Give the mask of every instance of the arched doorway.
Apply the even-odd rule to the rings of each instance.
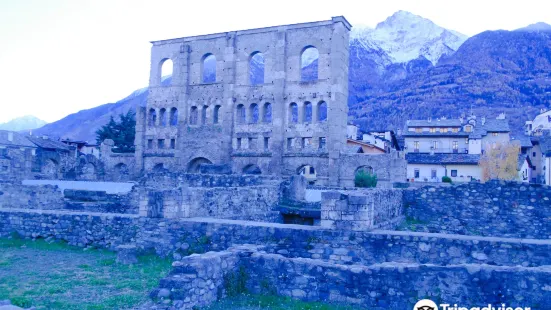
[[[55,160],[51,159],[47,159],[42,166],[41,171],[41,172],[46,178],[53,179],[57,179],[58,177],[58,164]]]
[[[203,157],[197,157],[190,161],[187,167],[187,172],[190,173],[200,173],[200,165],[203,164],[211,164],[213,163],[209,160]]]
[[[253,164],[249,164],[243,168],[243,174],[258,175],[262,174],[262,172],[261,170],[257,165]]]
[[[366,174],[373,175],[374,173],[374,171],[372,167],[370,166],[360,166],[355,170],[355,174],[362,172]]]
[[[129,170],[127,165],[123,163],[118,163],[114,168],[114,180],[117,181],[128,181],[129,179]]]
[[[307,181],[311,184],[315,183],[315,182],[317,179],[317,174],[316,170],[313,166],[309,165],[302,165],[297,169],[296,173],[305,177]]]
[[[89,162],[85,164],[84,164],[81,171],[81,178],[84,180],[96,180],[97,178],[96,173],[96,169],[95,165]]]
[[[153,172],[157,173],[159,172],[163,172],[161,171],[165,170],[163,163],[160,163],[156,164],[153,168]]]

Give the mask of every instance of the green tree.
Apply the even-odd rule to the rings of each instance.
[[[110,121],[105,125],[96,131],[96,140],[98,144],[102,143],[106,139],[112,139],[114,142],[113,152],[124,153],[134,152],[135,150],[134,142],[135,138],[135,128],[136,126],[135,113],[130,110],[125,114],[120,114],[118,123],[111,115]]]
[[[371,174],[362,170],[358,170],[355,175],[355,177],[354,182],[356,187],[368,188],[371,187],[376,187],[377,183],[377,177],[375,174]]]

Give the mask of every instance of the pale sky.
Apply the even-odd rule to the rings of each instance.
[[[512,30],[542,21],[551,24],[551,0],[453,0],[387,0],[379,1],[357,0],[315,1],[291,0],[264,1],[218,0],[198,1],[186,0],[0,0],[0,123],[29,113],[49,122],[55,121],[77,111],[120,100],[135,90],[148,85],[150,58],[150,41],[194,35],[330,19],[333,16],[343,15],[353,24],[364,24],[373,27],[398,10],[405,10],[429,19],[439,25],[471,36],[485,30],[507,29]]]

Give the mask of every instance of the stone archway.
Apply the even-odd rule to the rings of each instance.
[[[190,173],[200,173],[200,165],[203,164],[212,164],[212,163],[209,159],[202,157],[197,157],[190,161],[187,166],[187,172]]]
[[[84,180],[96,180],[97,178],[96,167],[93,163],[87,162],[89,163],[84,164],[81,171],[81,178]]]
[[[129,170],[127,165],[123,163],[118,163],[120,164],[115,165],[114,169],[114,173],[113,177],[115,181],[128,181],[130,177],[130,175]]]
[[[248,164],[250,165],[246,165],[243,169],[243,174],[255,175],[259,175],[263,173],[262,172],[260,168],[255,164]]]
[[[311,165],[306,164],[297,168],[296,173],[297,175],[301,175],[305,177],[307,181],[311,184],[315,183],[317,179],[317,172],[315,168]]]
[[[41,168],[41,173],[47,178],[53,179],[57,179],[58,177],[58,172],[59,166],[57,162],[55,160],[51,159],[47,159],[43,164]]]
[[[164,167],[163,163],[159,163],[157,164],[153,167],[153,171],[154,173],[161,172],[166,168]]]

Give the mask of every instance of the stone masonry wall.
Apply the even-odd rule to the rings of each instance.
[[[172,190],[156,191],[146,190],[142,191],[142,196],[140,204],[140,215],[147,216],[151,214],[150,209],[158,205],[160,200],[162,200],[160,214],[167,218],[198,217],[231,218],[249,219],[254,218],[266,221],[273,217],[272,210],[279,201],[279,188],[272,186],[249,186],[247,187],[183,187]],[[150,194],[154,192],[159,194],[153,196]]]
[[[172,304],[179,309],[192,309],[197,306],[205,306],[233,291],[246,291],[258,294],[273,294],[291,297],[309,301],[324,301],[357,304],[374,310],[393,309],[411,309],[415,303],[421,299],[429,298],[439,304],[458,304],[462,306],[481,306],[506,304],[511,307],[524,306],[534,309],[545,309],[551,300],[551,270],[550,266],[528,268],[516,266],[498,266],[470,264],[440,266],[431,264],[391,263],[368,265],[340,265],[313,259],[291,258],[278,254],[270,254],[249,244],[218,252],[210,252],[200,255],[191,255],[173,263],[173,269],[170,275],[162,280],[158,289],[152,292],[152,297],[160,297],[172,300]]]
[[[45,210],[38,211],[0,210],[0,236],[5,237],[15,232],[26,237],[52,238],[65,241],[78,246],[94,246],[112,249],[121,244],[134,243],[141,249],[154,249],[160,255],[174,254],[175,257],[195,253],[201,253],[212,250],[224,250],[235,244],[252,244],[265,245],[268,252],[281,254],[290,257],[299,257],[316,259],[341,264],[371,264],[389,262],[416,263],[429,263],[441,265],[472,263],[506,266],[532,266],[551,265],[551,240],[510,239],[409,232],[376,231],[370,232],[359,232],[326,230],[318,227],[224,220],[209,220],[145,218],[134,215],[123,215]]]
[[[40,209],[63,209],[64,207],[63,193],[59,190],[57,186],[48,185],[28,187],[20,184],[4,183],[0,183],[0,208],[17,208]]]
[[[405,212],[410,224],[404,229],[414,229],[418,231],[422,231],[465,234],[470,235],[497,236],[523,238],[551,239],[551,187],[533,184],[491,181],[484,184],[478,183],[468,183],[450,187],[425,187],[414,190],[406,190],[404,195],[405,205]]]
[[[403,190],[395,189],[371,189],[359,191],[330,191],[322,192],[321,223],[323,227],[335,229],[363,231],[381,227],[393,227],[402,217],[403,212],[402,203]]]

